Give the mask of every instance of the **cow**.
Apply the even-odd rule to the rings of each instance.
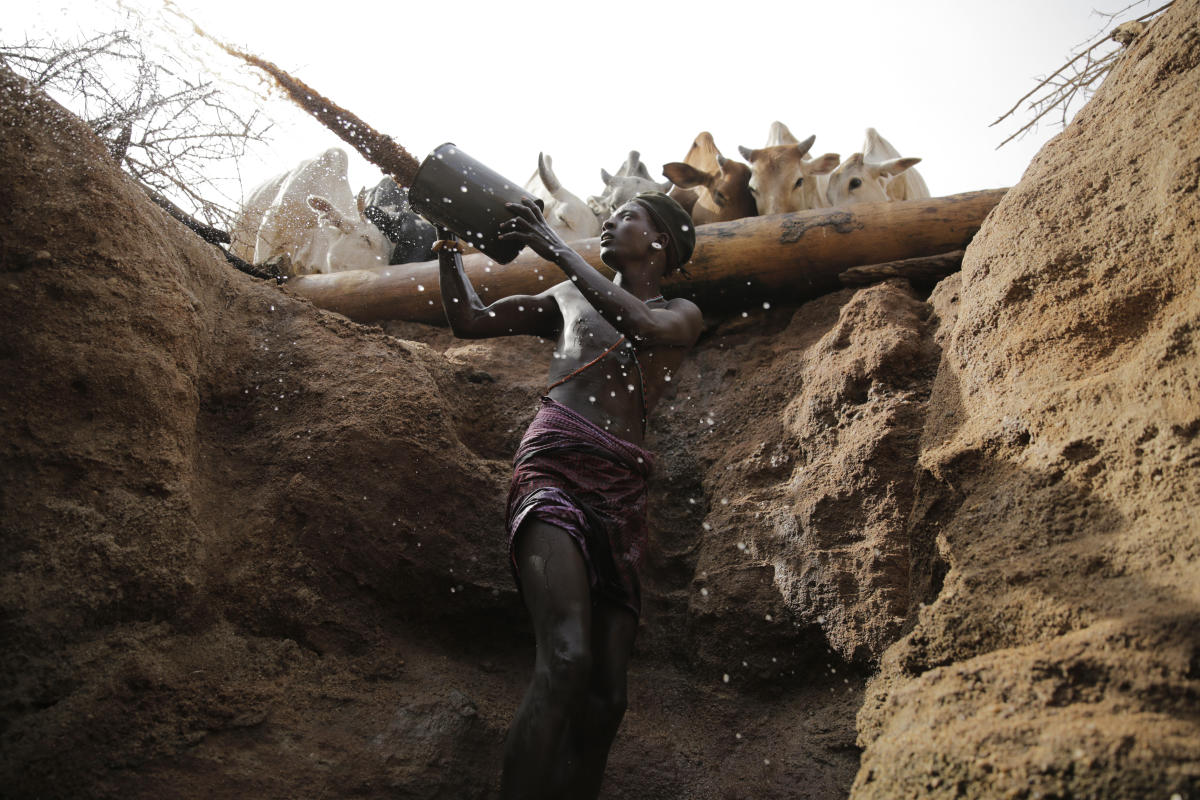
[[[287,262],[289,275],[333,272],[387,264],[393,247],[382,231],[363,217],[351,193],[347,175],[348,157],[341,148],[330,148],[314,158],[303,161],[288,173],[270,179],[252,193],[235,227],[242,240],[251,229],[255,231],[252,264]]]
[[[289,173],[285,172],[277,175],[257,187],[245,201],[235,220],[231,233],[230,252],[245,261],[253,263],[259,228],[264,215],[273,203],[283,182]]]
[[[640,160],[640,152],[630,151],[625,161],[615,174],[609,174],[605,169],[601,168],[601,177],[605,185],[605,190],[599,195],[589,197],[587,203],[600,220],[606,219],[619,208],[639,193],[649,191],[667,192],[671,187],[670,182],[658,183],[652,179],[648,170]]]
[[[539,152],[538,168],[524,186],[525,190],[545,203],[543,215],[548,223],[568,242],[599,236],[602,220],[591,207],[576,195],[563,187],[553,171],[551,157]]]
[[[827,186],[827,198],[831,206],[843,206],[848,204],[924,198],[930,195],[924,180],[912,167],[922,159],[914,157],[900,157],[898,151],[873,128],[867,128],[862,152],[855,153],[834,171]]]
[[[828,206],[824,190],[824,176],[833,171],[841,157],[835,153],[827,153],[814,159],[807,154],[815,141],[815,135],[798,142],[783,123],[777,121],[772,124],[766,147],[752,150],[739,145],[739,152],[751,167],[750,189],[760,214],[766,215],[821,208]]]
[[[412,210],[407,188],[398,186],[392,178],[386,176],[370,189],[362,188],[357,198],[357,205],[364,219],[380,229],[393,246],[387,264],[399,264],[432,260],[434,257],[432,247],[437,238],[435,227]]]
[[[690,212],[696,225],[737,219],[758,214],[749,186],[751,171],[747,165],[724,157],[716,146],[711,133],[703,131],[696,137],[682,162],[671,162],[663,165],[663,174],[675,185],[670,194]]]

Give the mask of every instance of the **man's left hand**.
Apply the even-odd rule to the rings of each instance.
[[[524,197],[521,203],[506,203],[506,208],[514,214],[513,218],[501,223],[499,238],[503,240],[515,240],[527,245],[537,254],[548,261],[556,262],[561,255],[570,249],[545,220],[541,211],[533,201]]]

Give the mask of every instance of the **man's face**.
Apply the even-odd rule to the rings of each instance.
[[[652,252],[651,243],[659,239],[659,234],[651,218],[643,206],[635,202],[630,202],[621,206],[603,223],[600,239],[600,249],[601,259],[611,268],[619,270],[623,264],[646,258]]]

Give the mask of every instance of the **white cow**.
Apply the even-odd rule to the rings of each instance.
[[[589,197],[587,203],[601,221],[607,219],[612,213],[639,193],[650,191],[667,192],[671,187],[671,181],[666,181],[660,184],[652,179],[648,170],[640,160],[639,151],[630,151],[626,159],[615,175],[610,174],[602,167],[601,176],[606,188],[600,195]]]
[[[379,228],[364,219],[351,192],[347,174],[349,158],[341,148],[331,148],[312,159],[304,161],[289,172],[266,182],[250,195],[234,227],[237,246],[245,252],[249,231],[255,231],[252,258],[245,259],[257,264],[274,262],[285,256],[290,263],[289,275],[333,272],[387,264],[393,245]]]
[[[538,169],[524,186],[525,190],[545,203],[544,216],[548,223],[567,241],[576,241],[599,236],[602,222],[590,206],[576,195],[563,187],[553,171],[551,157],[539,152]]]
[[[739,145],[739,151],[751,167],[750,189],[760,215],[766,215],[820,208],[828,206],[824,189],[825,177],[839,164],[840,156],[835,153],[827,153],[814,159],[808,154],[815,140],[815,135],[799,142],[782,122],[776,121],[771,124],[766,146],[753,150]]]
[[[827,186],[827,198],[831,206],[842,206],[851,204],[927,198],[930,194],[923,179],[913,166],[922,160],[916,157],[900,157],[899,152],[873,128],[867,128],[862,152],[855,153],[834,171]]]

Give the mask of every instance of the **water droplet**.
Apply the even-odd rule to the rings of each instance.
[[[273,312],[275,311],[275,306],[273,305],[270,306],[270,311]]]
[[[589,396],[589,401],[593,403],[597,402],[596,401],[596,397],[594,396]]]
[[[727,684],[730,682],[730,677],[728,673],[727,673],[723,675],[723,682]]]
[[[700,592],[702,596],[708,597],[709,592],[707,588],[701,588]]]
[[[685,232],[689,230],[689,226],[685,224],[681,226],[681,230]]]
[[[419,292],[423,292],[425,291],[425,287],[423,285],[419,284],[418,283],[417,288]]]
[[[670,382],[671,380],[671,374],[670,376],[669,374],[664,376],[664,380],[667,382]]]
[[[497,314],[493,311],[489,311],[488,313],[489,317],[495,317],[496,315]]]
[[[460,186],[460,191],[463,193],[467,193],[469,188],[465,185],[461,185],[463,186]]]
[[[746,544],[744,542],[740,542],[738,544],[737,542],[737,547],[740,551],[744,551],[748,548],[746,548]]]
[[[764,310],[770,309],[770,303],[765,301],[762,305],[762,306]]]

